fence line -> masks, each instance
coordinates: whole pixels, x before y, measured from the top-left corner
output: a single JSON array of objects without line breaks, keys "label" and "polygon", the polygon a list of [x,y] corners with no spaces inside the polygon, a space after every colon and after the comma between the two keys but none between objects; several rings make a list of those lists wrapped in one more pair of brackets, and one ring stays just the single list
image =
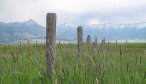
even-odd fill
[{"label": "fence line", "polygon": [[[80,25],[77,29],[77,39],[69,39],[71,40],[63,39],[56,39],[56,14],[54,13],[48,13],[46,19],[47,23],[46,21],[46,37],[33,38],[29,38],[19,39],[14,40],[0,41],[0,43],[11,42],[16,41],[20,41],[25,40],[29,42],[29,40],[42,39],[46,40],[46,46],[45,44],[46,48],[46,71],[47,75],[49,78],[53,78],[53,76],[55,73],[55,65],[56,61],[55,63],[56,47],[56,40],[61,41],[61,40],[64,41],[76,41],[77,43],[77,54],[79,57],[83,57],[83,30],[81,26]],[[97,36],[94,37],[94,42],[91,42],[91,38],[89,34],[87,37],[87,48],[89,49],[89,53],[91,53],[91,48],[93,52],[96,49],[98,52],[98,47],[99,47],[97,43],[98,43]],[[105,37],[103,41],[102,39],[102,46],[106,47],[105,44],[106,44]],[[127,39],[126,42],[127,44]],[[36,42],[37,44],[37,41]],[[116,42],[117,44],[117,41]],[[21,45],[21,42],[20,43]]]},{"label": "fence line", "polygon": [[[37,38],[25,38],[21,39],[20,37],[20,39],[6,40],[0,40],[0,43],[5,43],[18,42],[27,41],[31,42],[33,40],[37,40],[35,41],[40,40],[44,40],[45,42],[46,38],[47,37],[41,37]],[[60,41],[71,42],[76,42],[77,44],[78,39],[62,39],[58,38],[60,39],[56,39],[56,41]],[[129,40],[125,40],[125,42],[124,41],[120,42],[118,42],[116,39],[115,41],[113,40],[109,41],[105,41],[108,42],[118,44],[118,43],[126,43],[127,45],[128,41]],[[104,44],[104,40],[97,40],[98,41],[95,40],[91,40],[91,38],[92,38],[94,37],[90,37],[90,39],[92,44],[92,41],[96,41],[95,42],[95,44],[102,43],[102,41],[103,41]],[[83,42],[87,42],[87,38],[86,41],[84,38]]]},{"label": "fence line", "polygon": [[[39,38],[28,38],[20,39],[8,40],[0,40],[0,44],[1,43],[13,42],[18,41],[24,41],[27,40],[25,41],[30,40],[36,40],[40,39],[44,40],[42,39],[46,40],[46,37],[41,37]],[[77,41],[77,39],[55,39],[58,41]]]}]

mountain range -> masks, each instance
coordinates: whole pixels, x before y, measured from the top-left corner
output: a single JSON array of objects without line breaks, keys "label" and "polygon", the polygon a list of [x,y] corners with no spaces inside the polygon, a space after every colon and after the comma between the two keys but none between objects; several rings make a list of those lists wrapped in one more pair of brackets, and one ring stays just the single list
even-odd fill
[{"label": "mountain range", "polygon": [[[89,35],[90,35],[92,40],[94,39],[95,35],[96,35],[99,40],[101,40],[105,38],[105,39],[110,40],[119,40],[134,39],[146,39],[146,23],[132,23],[130,24],[106,24],[90,25],[81,25],[83,29],[83,37],[85,41],[88,34]],[[77,35],[76,36],[77,27],[79,26],[72,24],[62,24],[57,27],[58,38],[69,39],[76,39]]]},{"label": "mountain range", "polygon": [[30,21],[22,22],[7,23],[0,22],[0,41],[7,41],[19,39],[33,38],[37,38],[45,36],[45,28],[42,26],[38,24],[33,20],[28,20]]},{"label": "mountain range", "polygon": [[[99,40],[104,39],[104,38],[108,40],[113,40],[136,39],[146,39],[146,24],[144,21],[143,23],[139,23],[121,24],[106,24],[88,25],[81,25],[83,29],[83,39],[86,40],[87,35],[90,35],[92,40],[93,39],[94,39],[95,34]],[[46,28],[40,25],[33,20],[32,19],[24,22],[20,22],[8,23],[0,22],[0,41],[3,41],[8,40],[6,41],[18,39],[34,38],[38,38],[45,37],[46,32]],[[73,40],[77,39],[77,29],[78,25],[65,23],[65,24],[58,25],[56,30],[57,34],[57,39],[69,40]]]}]

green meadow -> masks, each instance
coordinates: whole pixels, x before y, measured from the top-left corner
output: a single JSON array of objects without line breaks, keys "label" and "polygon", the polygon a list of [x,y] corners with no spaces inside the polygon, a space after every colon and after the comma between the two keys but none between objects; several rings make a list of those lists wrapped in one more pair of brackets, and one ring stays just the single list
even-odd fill
[{"label": "green meadow", "polygon": [[64,44],[60,43],[62,44],[57,44],[56,51],[55,63],[55,67],[56,71],[54,76],[52,79],[48,79],[47,75],[46,74],[46,49],[45,44],[33,44],[11,45],[0,45],[0,84],[146,84],[146,54],[144,54],[144,50],[146,49],[146,44],[142,43],[114,44],[115,43],[101,45],[97,47],[98,46],[92,46],[91,48],[87,48],[86,44],[83,44],[83,50],[82,56],[79,57],[77,54],[77,45],[75,44]]}]

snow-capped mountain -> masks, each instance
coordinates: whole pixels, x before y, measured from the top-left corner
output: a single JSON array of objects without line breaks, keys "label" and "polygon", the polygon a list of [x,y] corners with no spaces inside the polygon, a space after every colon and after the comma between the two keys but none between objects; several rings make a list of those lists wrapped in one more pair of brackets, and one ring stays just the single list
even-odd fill
[{"label": "snow-capped mountain", "polygon": [[[58,25],[56,31],[57,29],[57,39],[73,40],[77,39],[77,28],[78,26],[82,26],[83,30],[83,37],[85,41],[87,36],[87,35],[91,35],[91,39],[94,39],[95,34],[98,38],[98,40],[100,40],[104,38],[108,40],[115,40],[132,39],[146,39],[146,23],[140,23],[122,24],[107,24],[89,25],[81,25],[69,24],[65,23],[65,24]],[[25,22],[22,22],[6,23],[0,22],[0,41],[7,40],[11,40],[27,38],[34,38],[45,37],[46,32],[46,28],[40,25],[33,20],[29,20]]]},{"label": "snow-capped mountain", "polygon": [[[146,23],[133,23],[129,24],[106,24],[90,25],[81,25],[83,28],[83,34],[84,32],[83,36],[85,41],[87,35],[91,35],[92,39],[94,39],[94,37],[96,34],[99,40],[100,40],[104,38],[106,38],[108,40],[124,39],[146,39]],[[58,36],[59,38],[68,39],[76,39],[77,35],[76,36],[77,29],[77,25],[69,24],[63,24],[65,25],[61,25],[57,27],[58,29],[57,28]]]},{"label": "snow-capped mountain", "polygon": [[6,41],[19,39],[32,38],[44,37],[45,35],[45,28],[42,26],[38,24],[33,20],[29,20],[25,22],[20,22],[8,23],[4,23],[0,22],[0,41]]}]

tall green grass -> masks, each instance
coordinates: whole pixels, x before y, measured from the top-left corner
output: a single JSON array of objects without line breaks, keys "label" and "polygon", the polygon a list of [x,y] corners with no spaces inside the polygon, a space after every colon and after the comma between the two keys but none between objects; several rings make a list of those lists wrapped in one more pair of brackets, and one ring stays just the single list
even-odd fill
[{"label": "tall green grass", "polygon": [[45,45],[43,44],[37,45],[39,44],[19,45],[0,45],[0,84],[54,84],[146,84],[146,58],[143,54],[146,47],[146,45],[144,44],[140,44],[136,43],[138,44],[106,44],[103,46],[99,48],[93,47],[89,52],[89,50],[84,43],[83,48],[83,56],[79,57],[77,55],[77,48],[76,44],[57,44],[55,62],[56,60],[56,71],[55,75],[52,79],[48,79],[46,75],[46,64],[46,60],[45,53],[46,55]]}]

